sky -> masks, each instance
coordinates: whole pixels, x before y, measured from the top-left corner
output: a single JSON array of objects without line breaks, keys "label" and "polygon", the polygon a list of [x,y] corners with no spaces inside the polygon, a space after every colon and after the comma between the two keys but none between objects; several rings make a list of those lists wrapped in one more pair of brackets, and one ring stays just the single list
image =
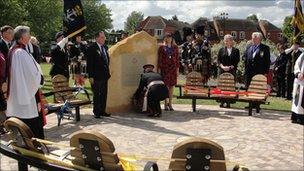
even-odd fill
[{"label": "sky", "polygon": [[133,11],[139,11],[143,13],[145,18],[148,16],[162,16],[167,19],[171,19],[173,15],[177,15],[179,20],[187,22],[191,24],[200,17],[206,17],[212,20],[213,17],[218,15],[223,12],[228,13],[228,18],[238,18],[240,19],[245,18],[249,15],[254,14],[258,15],[258,19],[265,19],[271,22],[278,27],[282,27],[285,16],[292,15],[294,10],[293,9],[294,0],[261,0],[257,1],[247,0],[240,0],[236,1],[232,0],[221,1],[217,0],[209,1],[205,0],[195,1],[149,1],[118,1],[102,0],[101,2],[111,9],[113,24],[115,30],[120,29],[124,29],[124,23],[129,14]]}]

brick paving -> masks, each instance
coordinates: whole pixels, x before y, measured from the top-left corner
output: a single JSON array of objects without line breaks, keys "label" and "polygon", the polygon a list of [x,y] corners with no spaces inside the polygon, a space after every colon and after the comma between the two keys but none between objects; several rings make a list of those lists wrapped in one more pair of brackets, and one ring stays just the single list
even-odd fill
[{"label": "brick paving", "polygon": [[[170,158],[173,146],[179,142],[193,136],[206,138],[216,142],[223,146],[228,164],[228,170],[231,170],[234,164],[239,163],[246,166],[251,170],[304,170],[303,157],[303,126],[290,123],[290,113],[266,110],[262,110],[260,114],[255,114],[249,118],[247,111],[239,109],[232,109],[220,108],[216,106],[198,105],[198,112],[194,113],[191,112],[191,105],[174,105],[176,111],[172,112],[163,112],[162,118],[149,118],[144,115],[131,113],[113,115],[109,118],[98,119],[92,118],[92,109],[82,109],[81,121],[77,123],[71,120],[63,120],[62,125],[57,128],[57,120],[55,115],[48,115],[48,123],[45,128],[46,138],[53,141],[67,144],[72,133],[79,130],[94,130],[100,132],[112,140],[116,148],[117,154],[134,155],[152,158],[162,158],[157,161],[161,170],[167,170],[169,162],[166,158]],[[17,170],[17,163],[13,160],[1,155],[1,170]],[[142,166],[147,160],[137,161],[138,165]],[[7,140],[4,136],[2,139]],[[32,168],[29,170],[36,170]]]}]

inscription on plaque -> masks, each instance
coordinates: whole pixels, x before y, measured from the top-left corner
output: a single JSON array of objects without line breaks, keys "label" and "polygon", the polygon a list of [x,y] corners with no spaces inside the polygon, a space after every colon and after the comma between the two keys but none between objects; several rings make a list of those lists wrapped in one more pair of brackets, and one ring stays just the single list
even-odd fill
[{"label": "inscription on plaque", "polygon": [[138,86],[140,75],[143,71],[142,66],[146,64],[147,59],[145,58],[140,54],[132,53],[134,54],[125,54],[127,55],[120,59],[122,59],[122,64],[121,62],[122,68],[121,72],[122,80],[122,85],[125,86]]}]

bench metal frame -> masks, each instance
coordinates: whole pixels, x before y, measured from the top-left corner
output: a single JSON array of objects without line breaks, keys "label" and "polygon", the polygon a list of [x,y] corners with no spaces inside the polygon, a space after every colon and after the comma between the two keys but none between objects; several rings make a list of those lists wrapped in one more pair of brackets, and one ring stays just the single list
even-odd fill
[{"label": "bench metal frame", "polygon": [[18,161],[18,170],[21,171],[28,171],[28,165],[36,167],[42,169],[47,170],[66,171],[70,171],[75,170],[70,168],[69,168],[52,164],[49,163],[43,160],[36,158],[26,156],[19,153],[14,150],[6,145],[0,143],[0,153],[2,153],[2,154]]}]

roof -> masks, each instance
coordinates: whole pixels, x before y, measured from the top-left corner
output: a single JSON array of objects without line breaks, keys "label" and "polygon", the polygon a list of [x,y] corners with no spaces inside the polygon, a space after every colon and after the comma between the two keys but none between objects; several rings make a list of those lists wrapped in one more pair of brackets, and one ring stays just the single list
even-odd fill
[{"label": "roof", "polygon": [[215,19],[216,24],[217,24],[219,29],[222,30],[227,30],[244,31],[258,31],[258,23],[255,22],[251,20],[243,19],[229,19],[223,20],[219,19]]},{"label": "roof", "polygon": [[174,27],[178,30],[181,30],[186,27],[191,27],[191,25],[189,23],[175,20],[168,20],[164,19],[167,25]]},{"label": "roof", "polygon": [[268,21],[266,20],[260,20],[259,22],[260,26],[262,26],[268,31],[276,31],[280,32],[282,30],[280,29]]},{"label": "roof", "polygon": [[192,27],[196,27],[201,26],[206,24],[207,21],[208,23],[208,19],[205,17],[201,17],[195,21],[191,24]]},{"label": "roof", "polygon": [[164,29],[164,27],[169,26],[176,28],[177,30],[181,30],[185,27],[192,27],[186,22],[185,22],[174,20],[168,20],[160,16],[148,16],[144,21],[140,22],[137,28],[137,30],[146,29]]},{"label": "roof", "polygon": [[147,17],[145,25],[143,25],[143,29],[163,29],[166,25],[165,21],[163,20],[167,20],[160,16],[150,16],[148,17]]}]

